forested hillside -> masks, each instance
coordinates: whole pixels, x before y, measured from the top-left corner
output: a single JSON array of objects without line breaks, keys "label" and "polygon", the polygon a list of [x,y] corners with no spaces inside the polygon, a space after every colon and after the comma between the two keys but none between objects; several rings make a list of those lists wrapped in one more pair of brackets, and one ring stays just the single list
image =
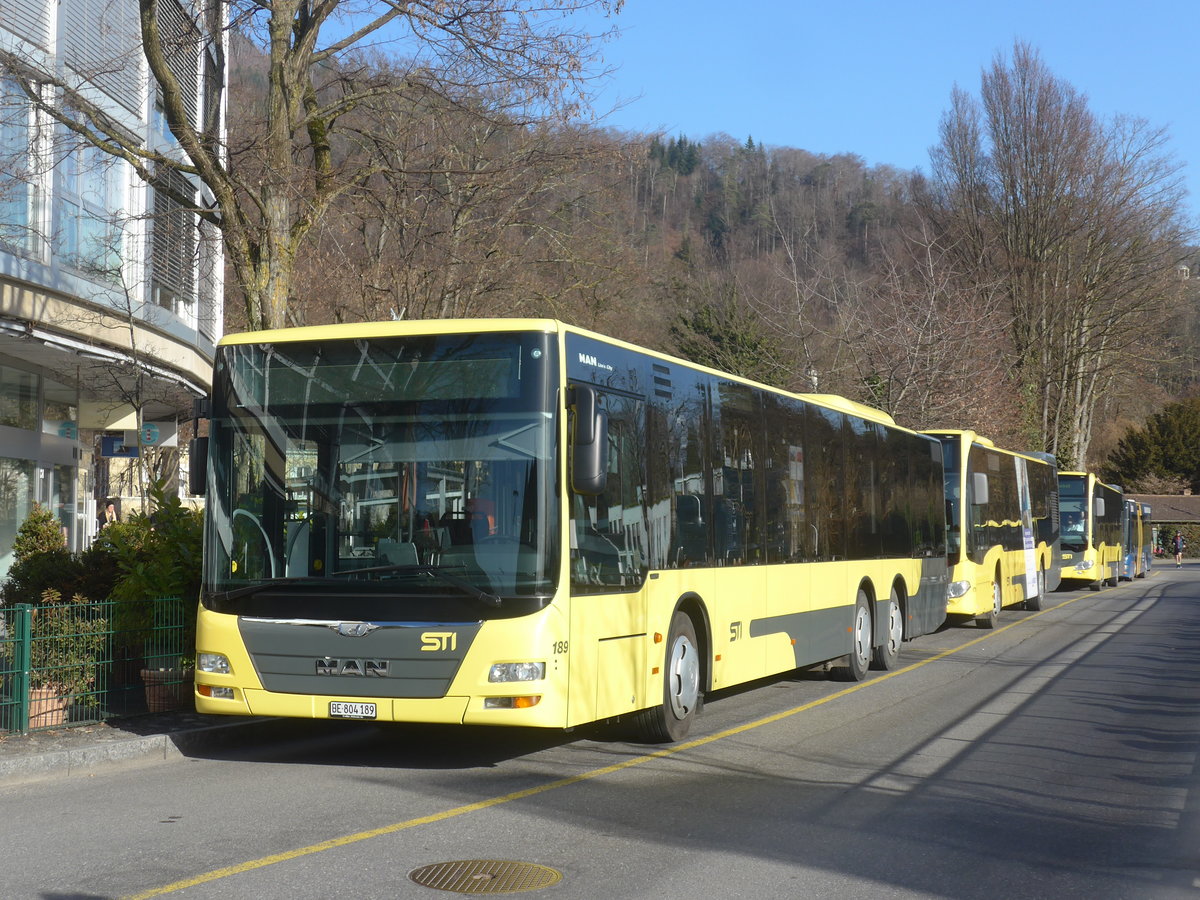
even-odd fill
[{"label": "forested hillside", "polygon": [[[357,103],[340,124],[353,126],[330,149],[344,188],[304,236],[286,320],[294,325],[382,318],[550,316],[796,390],[840,393],[882,407],[909,427],[974,427],[1003,445],[1052,451],[1068,466],[1099,463],[1129,426],[1196,388],[1197,285],[1180,267],[1200,268],[1181,219],[1181,190],[1161,136],[1142,122],[1097,122],[1078,93],[1047,71],[1034,52],[1018,45],[1011,60],[986,72],[980,100],[948,90],[946,118],[927,172],[871,167],[852,154],[822,156],[797,148],[763,146],[751,136],[644,135],[513,119],[490,111],[485,101],[413,86]],[[261,120],[266,57],[246,43],[236,46],[230,137],[243,167],[254,165],[255,122]],[[344,90],[338,80],[399,79],[388,63],[330,75],[321,90]],[[1020,123],[1016,113],[1031,96],[1038,100],[1038,118]],[[247,326],[244,309],[229,302],[230,331]]]}]

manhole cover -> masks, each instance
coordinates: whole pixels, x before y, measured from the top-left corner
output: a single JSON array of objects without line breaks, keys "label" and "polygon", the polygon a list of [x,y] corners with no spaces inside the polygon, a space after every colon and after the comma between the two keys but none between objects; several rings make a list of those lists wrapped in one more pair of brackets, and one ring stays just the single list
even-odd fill
[{"label": "manhole cover", "polygon": [[561,873],[549,867],[523,862],[499,860],[463,860],[431,864],[415,869],[409,873],[410,879],[418,884],[436,889],[466,894],[495,894],[537,890],[555,884],[561,880]]}]

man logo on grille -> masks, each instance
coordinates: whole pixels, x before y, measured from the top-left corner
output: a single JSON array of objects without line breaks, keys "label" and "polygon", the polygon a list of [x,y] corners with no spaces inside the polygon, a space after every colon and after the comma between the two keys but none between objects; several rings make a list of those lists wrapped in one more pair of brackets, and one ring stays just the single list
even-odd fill
[{"label": "man logo on grille", "polygon": [[315,660],[315,672],[318,675],[328,676],[389,677],[389,661],[372,659],[338,659],[326,657]]}]

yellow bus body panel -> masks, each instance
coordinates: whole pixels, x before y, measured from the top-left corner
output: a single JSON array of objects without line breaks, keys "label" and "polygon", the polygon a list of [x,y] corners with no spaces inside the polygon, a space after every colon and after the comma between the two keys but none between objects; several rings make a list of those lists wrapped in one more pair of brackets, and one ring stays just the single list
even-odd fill
[{"label": "yellow bus body panel", "polygon": [[1062,580],[1094,585],[1100,584],[1119,576],[1123,551],[1122,544],[1113,545],[1102,542],[1098,547],[1087,546],[1078,565],[1062,568]]},{"label": "yellow bus body panel", "polygon": [[[559,606],[553,602],[543,610],[527,616],[486,621],[467,652],[444,698],[387,698],[354,696],[352,679],[338,679],[327,693],[315,695],[266,692],[251,662],[237,625],[238,617],[200,610],[197,625],[197,651],[224,654],[229,660],[232,673],[225,675],[197,671],[196,685],[234,688],[234,699],[218,699],[196,694],[197,711],[229,715],[327,717],[330,701],[373,702],[377,708],[377,721],[402,721],[556,727],[567,726],[567,654],[569,647],[567,624]],[[546,679],[534,682],[489,683],[488,674],[493,664],[506,662],[543,662],[546,666]],[[524,697],[538,697],[536,706],[513,709],[484,708],[485,698]]]},{"label": "yellow bus body panel", "polygon": [[[983,563],[977,564],[969,560],[960,561],[951,567],[950,582],[965,581],[970,585],[965,595],[947,600],[947,614],[976,617],[988,614],[992,607],[992,584],[998,566],[1000,575],[1002,607],[1008,607],[1023,603],[1027,598],[1025,588],[1025,551],[1021,549],[1015,550],[1005,550],[993,546],[985,556]],[[1041,541],[1035,549],[1035,560],[1038,571],[1047,571],[1050,567],[1053,548]],[[1062,576],[1067,577],[1065,569]]]}]

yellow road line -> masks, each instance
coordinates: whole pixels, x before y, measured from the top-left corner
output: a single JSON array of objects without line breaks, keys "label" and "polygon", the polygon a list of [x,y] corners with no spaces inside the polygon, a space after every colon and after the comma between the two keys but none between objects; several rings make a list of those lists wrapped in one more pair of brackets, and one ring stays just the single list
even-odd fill
[{"label": "yellow road line", "polygon": [[121,900],[146,900],[291,860],[483,810],[576,784],[699,747],[780,721],[943,659],[1028,622],[1037,617],[1075,602],[1083,597],[1073,597],[1058,604],[986,633],[979,637],[906,666],[851,686],[819,699],[704,737],[695,739],[623,761],[537,786],[397,823],[336,838],[212,871],[123,898]]}]

